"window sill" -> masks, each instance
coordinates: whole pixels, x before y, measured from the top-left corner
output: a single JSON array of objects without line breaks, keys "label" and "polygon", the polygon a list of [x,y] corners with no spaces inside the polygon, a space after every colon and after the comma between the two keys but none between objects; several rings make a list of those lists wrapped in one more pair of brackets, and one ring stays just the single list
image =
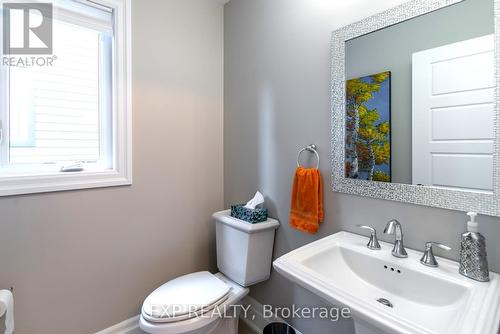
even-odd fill
[{"label": "window sill", "polygon": [[106,187],[132,185],[132,176],[126,173],[120,173],[114,170],[100,172],[84,171],[80,172],[37,175],[21,176],[8,176],[0,177],[0,196],[7,196],[36,193],[63,191],[71,190],[95,188]]}]

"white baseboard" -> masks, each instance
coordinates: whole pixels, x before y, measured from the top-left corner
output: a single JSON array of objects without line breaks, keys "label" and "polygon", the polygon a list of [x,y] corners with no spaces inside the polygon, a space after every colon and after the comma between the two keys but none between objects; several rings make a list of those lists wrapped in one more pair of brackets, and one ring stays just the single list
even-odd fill
[{"label": "white baseboard", "polygon": [[143,334],[144,332],[140,330],[139,325],[139,315],[137,315],[120,323],[96,333],[94,334]]},{"label": "white baseboard", "polygon": [[[253,298],[247,295],[242,301],[242,305],[246,308],[250,306],[247,313],[247,317],[244,317],[244,312],[241,312],[240,316],[240,320],[244,322],[251,330],[258,334],[262,334],[265,326],[273,322],[279,322],[288,323],[282,319],[278,317],[268,318],[264,318],[263,313],[263,305],[259,302]],[[295,329],[296,334],[302,334],[302,333]]]}]

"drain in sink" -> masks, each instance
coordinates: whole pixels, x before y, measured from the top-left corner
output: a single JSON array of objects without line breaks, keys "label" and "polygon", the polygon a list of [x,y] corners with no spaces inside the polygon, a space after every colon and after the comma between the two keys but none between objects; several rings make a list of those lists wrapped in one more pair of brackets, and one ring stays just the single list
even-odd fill
[{"label": "drain in sink", "polygon": [[376,302],[378,302],[388,307],[393,308],[393,304],[388,300],[384,298],[380,298],[376,300],[378,301]]}]

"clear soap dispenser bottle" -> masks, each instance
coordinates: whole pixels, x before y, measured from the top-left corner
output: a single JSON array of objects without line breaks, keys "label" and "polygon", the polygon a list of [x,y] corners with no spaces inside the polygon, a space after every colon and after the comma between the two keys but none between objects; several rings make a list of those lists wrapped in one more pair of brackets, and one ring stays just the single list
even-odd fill
[{"label": "clear soap dispenser bottle", "polygon": [[461,240],[459,273],[467,277],[478,281],[485,282],[489,281],[489,273],[487,259],[486,246],[485,237],[478,232],[478,224],[475,220],[477,213],[473,212],[468,212],[467,214],[470,218],[467,224],[467,231],[462,234]]}]

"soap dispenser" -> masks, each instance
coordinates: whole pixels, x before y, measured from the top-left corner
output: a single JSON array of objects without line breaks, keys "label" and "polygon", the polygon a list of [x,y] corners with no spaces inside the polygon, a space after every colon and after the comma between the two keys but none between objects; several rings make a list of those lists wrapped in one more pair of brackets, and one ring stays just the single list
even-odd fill
[{"label": "soap dispenser", "polygon": [[459,273],[467,277],[478,281],[485,282],[489,281],[489,273],[487,259],[486,246],[485,237],[478,232],[478,224],[475,220],[477,213],[473,212],[468,212],[467,214],[470,219],[467,224],[467,232],[463,233],[461,238],[460,261]]}]

